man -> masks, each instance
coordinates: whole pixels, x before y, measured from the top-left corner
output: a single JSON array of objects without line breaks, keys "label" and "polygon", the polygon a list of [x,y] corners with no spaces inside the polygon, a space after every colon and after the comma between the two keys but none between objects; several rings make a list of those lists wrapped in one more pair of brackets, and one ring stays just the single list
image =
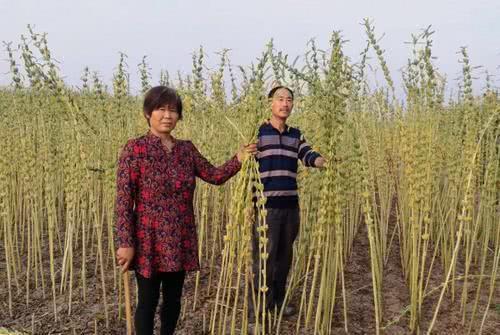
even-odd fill
[{"label": "man", "polygon": [[[266,282],[268,289],[266,294],[267,308],[271,309],[275,306],[281,308],[285,298],[287,277],[291,266],[293,254],[293,244],[299,230],[299,221],[300,217],[296,175],[299,158],[305,166],[321,168],[325,166],[325,159],[308,145],[299,129],[288,126],[286,122],[292,111],[294,95],[292,90],[283,86],[277,86],[270,91],[268,97],[271,101],[272,114],[270,119],[260,126],[258,134],[258,151],[257,158],[261,180],[264,186],[264,195],[267,199],[265,206],[267,211],[266,223],[268,227],[267,234],[268,239],[267,246],[268,259],[266,265]],[[259,287],[258,279],[259,263],[258,235],[254,227],[253,250],[253,268],[255,289]],[[289,305],[283,309],[283,315],[288,316],[293,315],[296,311],[293,306]]]}]

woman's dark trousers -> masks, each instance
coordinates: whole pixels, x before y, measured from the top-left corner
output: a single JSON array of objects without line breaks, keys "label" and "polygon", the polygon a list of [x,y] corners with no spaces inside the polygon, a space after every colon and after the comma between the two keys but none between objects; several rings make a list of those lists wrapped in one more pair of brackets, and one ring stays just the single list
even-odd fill
[{"label": "woman's dark trousers", "polygon": [[138,302],[135,317],[135,327],[137,335],[153,335],[154,327],[154,320],[159,299],[161,289],[163,300],[160,312],[161,328],[160,335],[169,335],[173,334],[180,314],[182,290],[185,277],[185,271],[180,272],[168,272],[156,273],[150,278],[146,278],[137,273],[136,274],[138,289]]}]

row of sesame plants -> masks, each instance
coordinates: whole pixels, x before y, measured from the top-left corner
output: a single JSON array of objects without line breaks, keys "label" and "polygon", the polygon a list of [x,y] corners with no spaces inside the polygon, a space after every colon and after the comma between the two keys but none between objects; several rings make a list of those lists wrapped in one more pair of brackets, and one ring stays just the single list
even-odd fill
[{"label": "row of sesame plants", "polygon": [[[186,114],[174,136],[191,139],[213,163],[222,163],[241,144],[255,141],[258,126],[270,115],[266,92],[275,84],[287,85],[296,92],[295,111],[290,122],[302,128],[311,144],[328,160],[323,171],[299,170],[301,224],[286,299],[296,302],[298,310],[292,329],[295,333],[327,334],[340,323],[349,332],[349,292],[346,287],[346,272],[356,239],[366,238],[369,242],[371,288],[376,334],[390,333],[391,326],[407,319],[406,329],[411,333],[430,333],[439,322],[440,309],[445,298],[459,305],[464,333],[483,333],[498,301],[498,272],[500,253],[500,101],[489,77],[481,94],[473,95],[473,68],[465,47],[459,51],[462,73],[458,91],[447,99],[447,82],[433,63],[432,32],[429,28],[412,37],[410,55],[402,76],[404,99],[398,96],[373,24],[365,20],[366,47],[355,61],[344,55],[345,42],[340,32],[333,32],[325,52],[312,39],[304,56],[293,62],[270,42],[252,66],[238,67],[231,64],[228,49],[219,53],[219,65],[209,70],[202,47],[194,53],[192,74],[172,76],[166,71],[160,72],[160,83],[177,88],[183,97]],[[67,86],[49,49],[46,35],[29,30],[18,45],[4,44],[10,63],[12,84],[0,90],[0,248],[7,315],[13,319],[20,306],[31,306],[35,290],[42,293],[54,323],[65,313],[77,319],[71,310],[75,300],[87,303],[90,287],[98,290],[103,330],[117,315],[123,318],[121,276],[115,265],[113,238],[116,156],[127,139],[148,131],[141,112],[142,94],[154,84],[146,56],[137,67],[142,87],[137,94],[131,94],[128,57],[121,53],[110,88],[96,73],[84,68],[80,87]],[[259,334],[283,333],[283,318],[279,310],[271,313],[265,309],[266,278],[260,274],[259,289],[250,280],[252,264],[252,226],[256,225],[261,264],[266,258],[265,198],[252,202],[253,195],[263,191],[254,157],[244,161],[240,174],[218,189],[199,181],[195,200],[199,242],[199,257],[205,277],[193,274],[194,290],[184,305],[183,315],[197,311],[205,331],[214,334],[245,334],[250,321]],[[408,293],[408,306],[395,315],[387,313],[383,297],[386,267],[396,249]],[[424,303],[432,298],[432,317],[423,318]],[[250,304],[256,309],[255,320],[247,319]],[[372,68],[380,69],[381,75],[373,74]],[[382,79],[384,84],[372,85]]]}]

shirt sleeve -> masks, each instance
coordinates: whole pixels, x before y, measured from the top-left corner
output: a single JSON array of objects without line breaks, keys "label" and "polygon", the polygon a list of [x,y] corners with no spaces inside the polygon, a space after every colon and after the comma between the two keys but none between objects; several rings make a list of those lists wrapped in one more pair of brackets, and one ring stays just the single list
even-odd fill
[{"label": "shirt sleeve", "polygon": [[196,176],[208,183],[216,185],[221,185],[237,173],[240,169],[241,165],[236,156],[234,156],[221,166],[216,167],[209,162],[197,149],[192,142],[189,142],[193,156],[194,163],[195,167],[195,172]]},{"label": "shirt sleeve", "polygon": [[116,217],[115,228],[115,238],[117,247],[134,247],[134,232],[135,228],[134,211],[134,201],[137,189],[137,180],[138,174],[135,167],[134,156],[134,144],[132,140],[126,144],[121,153],[118,163],[116,186],[116,194],[115,213]]},{"label": "shirt sleeve", "polygon": [[300,138],[298,154],[298,157],[306,167],[315,167],[315,160],[319,157],[321,157],[321,155],[312,149],[310,145],[307,142],[304,136],[301,133]]}]

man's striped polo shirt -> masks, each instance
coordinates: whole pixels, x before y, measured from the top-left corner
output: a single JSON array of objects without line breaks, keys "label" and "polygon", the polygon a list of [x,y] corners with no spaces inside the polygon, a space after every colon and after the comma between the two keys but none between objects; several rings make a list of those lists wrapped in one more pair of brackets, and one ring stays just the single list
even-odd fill
[{"label": "man's striped polo shirt", "polygon": [[298,160],[300,159],[306,167],[315,167],[314,162],[320,155],[309,146],[302,135],[299,129],[287,126],[282,133],[271,125],[269,121],[260,126],[258,134],[258,151],[257,158],[261,180],[264,186],[264,195],[267,199],[266,208],[294,208],[298,207],[297,176]]}]

